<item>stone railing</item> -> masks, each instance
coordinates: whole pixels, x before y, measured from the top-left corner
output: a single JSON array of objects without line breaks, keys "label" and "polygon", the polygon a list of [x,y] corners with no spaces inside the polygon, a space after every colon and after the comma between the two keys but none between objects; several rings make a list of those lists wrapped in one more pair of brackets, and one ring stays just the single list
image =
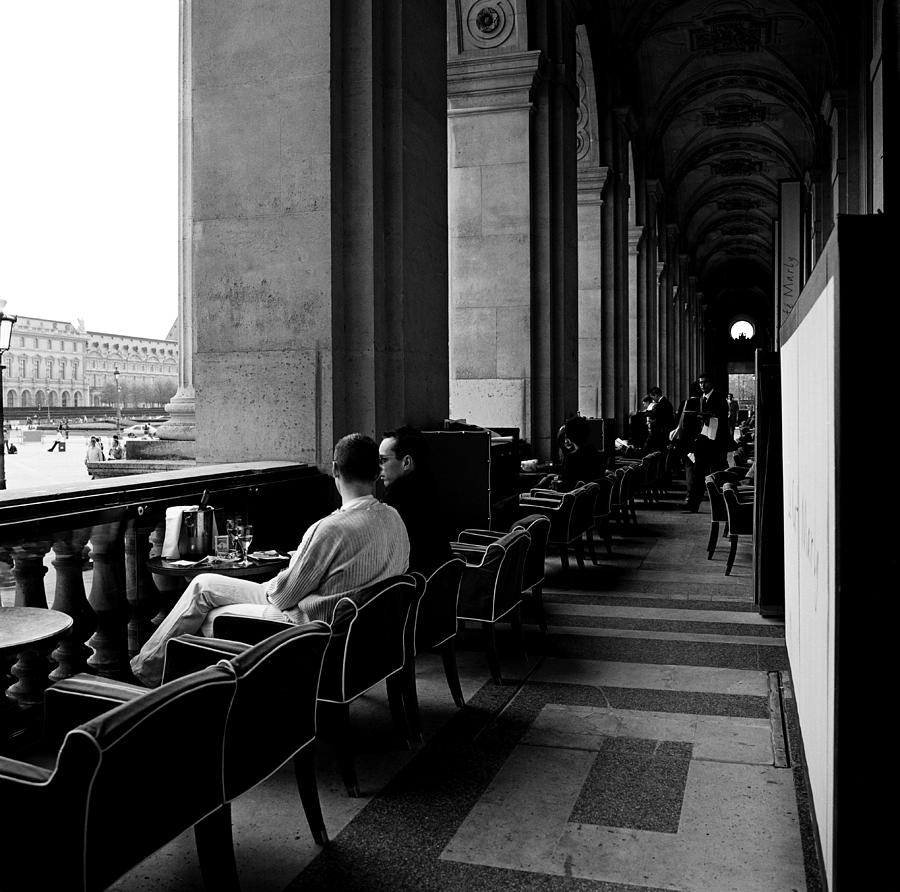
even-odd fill
[{"label": "stone railing", "polygon": [[151,574],[146,562],[161,552],[165,529],[165,511],[168,506],[197,504],[206,489],[210,505],[226,514],[245,514],[254,525],[254,549],[295,549],[306,527],[338,504],[331,479],[311,466],[280,461],[200,466],[187,469],[106,479],[51,490],[35,489],[0,494],[0,592],[3,606],[52,608],[73,618],[72,629],[51,648],[0,653],[0,692],[5,688],[5,712],[20,718],[41,701],[46,685],[84,670],[115,678],[130,678],[129,660],[154,630],[153,618],[169,607],[184,581]]}]

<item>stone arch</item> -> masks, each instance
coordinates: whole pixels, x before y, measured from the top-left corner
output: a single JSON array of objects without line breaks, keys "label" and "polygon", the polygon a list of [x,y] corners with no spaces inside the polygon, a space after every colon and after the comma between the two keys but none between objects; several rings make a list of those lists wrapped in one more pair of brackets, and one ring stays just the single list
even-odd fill
[{"label": "stone arch", "polygon": [[73,404],[76,408],[82,405],[81,398],[81,394],[79,391],[75,391],[73,398]]},{"label": "stone arch", "polygon": [[50,407],[56,407],[58,404],[58,397],[56,391],[48,391],[48,402]]},{"label": "stone arch", "polygon": [[17,403],[17,395],[16,391],[11,389],[8,392],[6,396],[6,405],[11,408],[16,407]]},{"label": "stone arch", "polygon": [[70,398],[68,391],[63,391],[61,395],[61,407],[68,407]]},{"label": "stone arch", "polygon": [[21,407],[30,407],[32,404],[32,397],[30,391],[26,389],[22,391],[21,398]]}]

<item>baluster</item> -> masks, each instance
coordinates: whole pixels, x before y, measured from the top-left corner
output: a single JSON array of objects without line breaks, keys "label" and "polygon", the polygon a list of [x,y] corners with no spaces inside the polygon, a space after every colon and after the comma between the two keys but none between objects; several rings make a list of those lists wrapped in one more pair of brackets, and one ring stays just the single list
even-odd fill
[{"label": "baluster", "polygon": [[74,530],[55,539],[53,543],[54,559],[52,563],[56,571],[56,588],[52,608],[72,616],[73,625],[68,635],[62,637],[51,656],[59,664],[50,674],[51,681],[58,681],[84,671],[87,667],[87,658],[91,652],[85,642],[96,628],[96,618],[86,596],[83,578],[83,551],[92,530],[88,527]]},{"label": "baluster", "polygon": [[[14,573],[16,580],[15,606],[47,608],[47,598],[44,586],[44,577],[48,570],[44,563],[44,557],[49,552],[51,544],[50,540],[38,540],[14,545],[11,549],[14,561]],[[18,680],[6,690],[6,695],[15,700],[22,706],[30,706],[42,703],[43,691],[48,686],[48,674],[51,667],[49,659],[36,648],[30,648],[17,653],[17,660],[10,672]]]},{"label": "baluster", "polygon": [[126,594],[130,609],[130,620],[128,626],[128,648],[130,657],[137,653],[153,632],[151,618],[159,610],[160,594],[155,583],[155,577],[148,571],[147,564],[158,526],[156,520],[144,512],[128,520],[125,535]]},{"label": "baluster", "polygon": [[[158,574],[151,574],[152,579],[159,594],[159,611],[151,620],[152,626],[158,626],[165,618],[169,611],[186,587],[186,583],[184,579]],[[165,518],[159,521],[149,537],[151,545],[150,558],[159,557],[162,553],[165,537]]]},{"label": "baluster", "polygon": [[126,679],[130,673],[128,662],[128,608],[126,596],[122,521],[93,526],[90,536],[93,565],[93,575],[89,603],[96,615],[96,630],[87,643],[94,652],[87,661],[89,667],[102,676]]}]

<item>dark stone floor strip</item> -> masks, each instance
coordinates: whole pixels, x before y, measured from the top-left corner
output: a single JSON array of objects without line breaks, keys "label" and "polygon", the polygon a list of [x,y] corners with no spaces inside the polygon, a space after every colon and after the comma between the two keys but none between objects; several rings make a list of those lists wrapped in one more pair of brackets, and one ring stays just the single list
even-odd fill
[{"label": "dark stone floor strip", "polygon": [[645,608],[675,609],[688,611],[695,610],[758,613],[756,607],[751,603],[742,601],[736,602],[732,601],[710,600],[706,601],[665,598],[631,598],[613,594],[563,591],[545,588],[543,598],[546,604],[560,603],[576,606],[583,604]]},{"label": "dark stone floor strip", "polygon": [[777,625],[735,624],[723,623],[624,617],[610,617],[586,615],[576,615],[551,613],[547,620],[551,626],[589,628],[606,628],[671,632],[784,638],[784,627]]}]

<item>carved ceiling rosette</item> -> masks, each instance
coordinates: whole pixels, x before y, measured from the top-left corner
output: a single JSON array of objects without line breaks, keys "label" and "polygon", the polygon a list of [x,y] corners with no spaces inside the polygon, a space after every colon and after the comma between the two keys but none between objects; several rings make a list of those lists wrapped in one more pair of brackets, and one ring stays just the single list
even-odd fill
[{"label": "carved ceiling rosette", "polygon": [[465,20],[465,42],[476,48],[485,49],[495,49],[506,43],[514,31],[516,20],[516,10],[514,0],[476,0],[469,5]]}]

